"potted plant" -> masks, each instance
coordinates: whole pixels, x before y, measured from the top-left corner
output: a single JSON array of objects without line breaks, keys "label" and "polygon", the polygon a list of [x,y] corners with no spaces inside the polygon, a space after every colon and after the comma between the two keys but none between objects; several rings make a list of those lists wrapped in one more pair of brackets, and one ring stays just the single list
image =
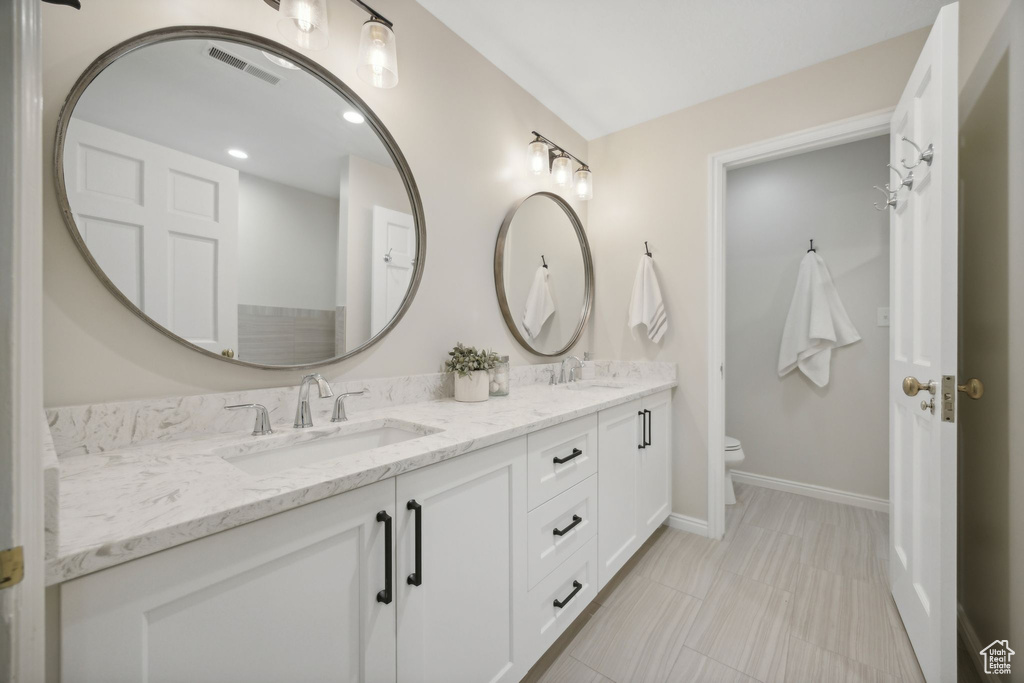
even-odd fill
[{"label": "potted plant", "polygon": [[464,402],[476,402],[487,401],[489,394],[489,382],[488,371],[494,367],[498,360],[497,354],[491,351],[483,350],[478,350],[474,347],[466,347],[460,341],[449,353],[450,358],[444,363],[445,370],[454,374],[454,396],[457,401]]}]

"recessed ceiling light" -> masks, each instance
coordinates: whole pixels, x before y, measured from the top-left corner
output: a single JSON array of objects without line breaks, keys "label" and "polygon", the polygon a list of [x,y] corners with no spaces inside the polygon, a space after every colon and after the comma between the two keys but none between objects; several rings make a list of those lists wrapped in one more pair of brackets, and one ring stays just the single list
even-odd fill
[{"label": "recessed ceiling light", "polygon": [[249,155],[245,151],[238,149],[230,149],[226,152],[231,156],[238,159],[247,159]]},{"label": "recessed ceiling light", "polygon": [[297,70],[300,68],[293,63],[281,57],[266,51],[261,51],[264,56],[271,62],[274,64],[287,69]]},{"label": "recessed ceiling light", "polygon": [[365,117],[358,112],[353,110],[350,110],[343,113],[342,117],[347,121],[354,124],[361,124],[365,122]]}]

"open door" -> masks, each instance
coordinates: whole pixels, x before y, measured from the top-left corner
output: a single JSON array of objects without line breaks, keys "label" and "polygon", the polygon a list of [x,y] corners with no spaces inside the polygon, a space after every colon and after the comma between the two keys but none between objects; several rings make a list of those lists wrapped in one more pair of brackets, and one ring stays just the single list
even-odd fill
[{"label": "open door", "polygon": [[891,120],[891,165],[913,170],[913,186],[899,188],[891,215],[890,299],[891,303],[890,370],[890,577],[892,594],[927,681],[956,681],[957,437],[955,421],[957,349],[958,187],[958,73],[958,6],[955,2],[942,8]]}]

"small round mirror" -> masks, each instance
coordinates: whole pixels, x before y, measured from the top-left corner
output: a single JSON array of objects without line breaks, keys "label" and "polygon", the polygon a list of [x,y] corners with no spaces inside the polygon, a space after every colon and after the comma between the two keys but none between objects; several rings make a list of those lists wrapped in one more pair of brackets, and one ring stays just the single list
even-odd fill
[{"label": "small round mirror", "polygon": [[579,217],[569,204],[559,196],[548,192],[540,192],[526,198],[511,210],[502,225],[497,240],[494,265],[496,289],[503,318],[517,341],[533,353],[544,356],[557,356],[567,353],[578,340],[590,316],[593,300],[593,266],[589,245]]}]

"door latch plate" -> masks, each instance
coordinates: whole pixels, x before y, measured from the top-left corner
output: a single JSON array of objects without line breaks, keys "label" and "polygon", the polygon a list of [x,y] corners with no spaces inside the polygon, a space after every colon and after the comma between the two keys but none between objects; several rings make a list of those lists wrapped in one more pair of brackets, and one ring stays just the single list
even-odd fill
[{"label": "door latch plate", "polygon": [[956,391],[957,392],[955,375],[943,375],[941,383],[941,421],[951,423],[955,422]]},{"label": "door latch plate", "polygon": [[24,576],[24,566],[23,549],[21,545],[13,548],[0,551],[0,589],[5,589],[14,586],[21,582]]}]

